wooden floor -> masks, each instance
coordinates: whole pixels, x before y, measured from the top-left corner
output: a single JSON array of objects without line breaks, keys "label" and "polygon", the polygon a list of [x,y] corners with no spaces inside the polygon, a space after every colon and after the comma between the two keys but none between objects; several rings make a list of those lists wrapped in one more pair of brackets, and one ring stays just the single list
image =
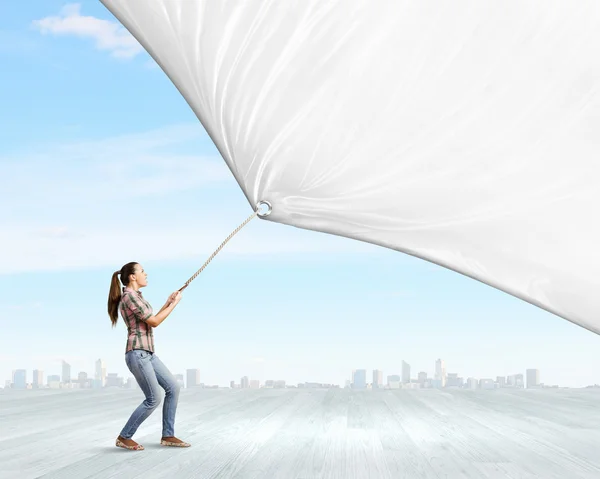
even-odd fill
[{"label": "wooden floor", "polygon": [[106,389],[102,390],[78,390],[0,391],[0,478],[172,478],[395,478],[545,478],[600,478],[600,390],[396,390],[356,391],[340,389],[181,390],[175,435],[193,444],[189,449],[160,447],[162,404],[133,437],[145,446],[145,451],[128,451],[114,447],[114,440],[131,412],[143,399],[141,390]]}]

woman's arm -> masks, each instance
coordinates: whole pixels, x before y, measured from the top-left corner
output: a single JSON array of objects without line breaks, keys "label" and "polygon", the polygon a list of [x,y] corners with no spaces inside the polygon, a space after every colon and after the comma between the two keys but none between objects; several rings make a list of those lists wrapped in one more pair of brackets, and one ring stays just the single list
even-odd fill
[{"label": "woman's arm", "polygon": [[167,301],[159,311],[157,314],[161,314],[160,313],[167,308],[170,303],[170,301]]},{"label": "woman's arm", "polygon": [[165,304],[157,314],[151,316],[146,320],[147,324],[154,328],[161,324],[170,314],[179,302],[181,298],[181,293],[177,292],[175,295],[175,293],[169,298]]},{"label": "woman's arm", "polygon": [[151,316],[146,320],[147,324],[154,328],[155,328],[165,320],[170,314],[174,308],[177,303],[173,302],[168,305],[163,306],[159,313]]},{"label": "woman's arm", "polygon": [[174,292],[176,293],[172,293],[170,297],[168,298],[166,302],[163,306],[159,311],[158,314],[159,314],[169,306],[169,305],[175,298],[181,292]]}]

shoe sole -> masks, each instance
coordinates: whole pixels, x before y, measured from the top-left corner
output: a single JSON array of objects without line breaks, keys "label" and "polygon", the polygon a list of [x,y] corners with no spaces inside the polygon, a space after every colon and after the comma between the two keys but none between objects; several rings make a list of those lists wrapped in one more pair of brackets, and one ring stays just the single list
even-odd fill
[{"label": "shoe sole", "polygon": [[190,447],[191,445],[187,443],[183,442],[184,443],[177,443],[166,441],[161,441],[161,445],[171,447]]},{"label": "shoe sole", "polygon": [[129,446],[125,444],[118,440],[116,442],[116,446],[122,448],[130,450],[144,450],[144,448],[143,446],[138,444],[137,446]]}]

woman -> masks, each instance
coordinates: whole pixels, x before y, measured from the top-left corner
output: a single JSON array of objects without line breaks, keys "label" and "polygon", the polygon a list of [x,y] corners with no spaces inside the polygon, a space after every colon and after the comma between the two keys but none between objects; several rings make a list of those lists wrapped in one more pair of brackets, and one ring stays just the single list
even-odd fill
[{"label": "woman", "polygon": [[[113,327],[116,326],[119,310],[128,328],[128,336],[125,354],[125,362],[145,395],[145,399],[135,410],[122,430],[116,441],[116,446],[132,450],[141,450],[145,448],[131,439],[140,425],[160,404],[159,386],[165,390],[165,399],[163,407],[162,435],[161,444],[166,446],[187,447],[191,445],[174,437],[174,423],[180,387],[175,378],[154,352],[154,343],[153,330],[167,318],[181,299],[181,292],[173,292],[157,315],[153,315],[153,309],[143,297],[140,288],[147,286],[147,275],[139,263],[130,262],[114,273],[112,277],[108,301],[108,311]],[[122,294],[119,282],[119,274],[123,286]]]}]

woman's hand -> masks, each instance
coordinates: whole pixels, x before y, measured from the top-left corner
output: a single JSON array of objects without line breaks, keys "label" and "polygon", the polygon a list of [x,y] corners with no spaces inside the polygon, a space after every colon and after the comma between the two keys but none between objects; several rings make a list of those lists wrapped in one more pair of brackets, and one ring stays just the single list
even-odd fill
[{"label": "woman's hand", "polygon": [[178,304],[181,299],[181,292],[179,291],[175,291],[177,292],[173,292],[169,297],[166,303],[166,306],[168,306],[172,304],[174,305]]},{"label": "woman's hand", "polygon": [[178,291],[174,293],[173,292],[174,296],[173,301],[174,305],[178,304],[180,302],[182,295],[180,291]]}]

